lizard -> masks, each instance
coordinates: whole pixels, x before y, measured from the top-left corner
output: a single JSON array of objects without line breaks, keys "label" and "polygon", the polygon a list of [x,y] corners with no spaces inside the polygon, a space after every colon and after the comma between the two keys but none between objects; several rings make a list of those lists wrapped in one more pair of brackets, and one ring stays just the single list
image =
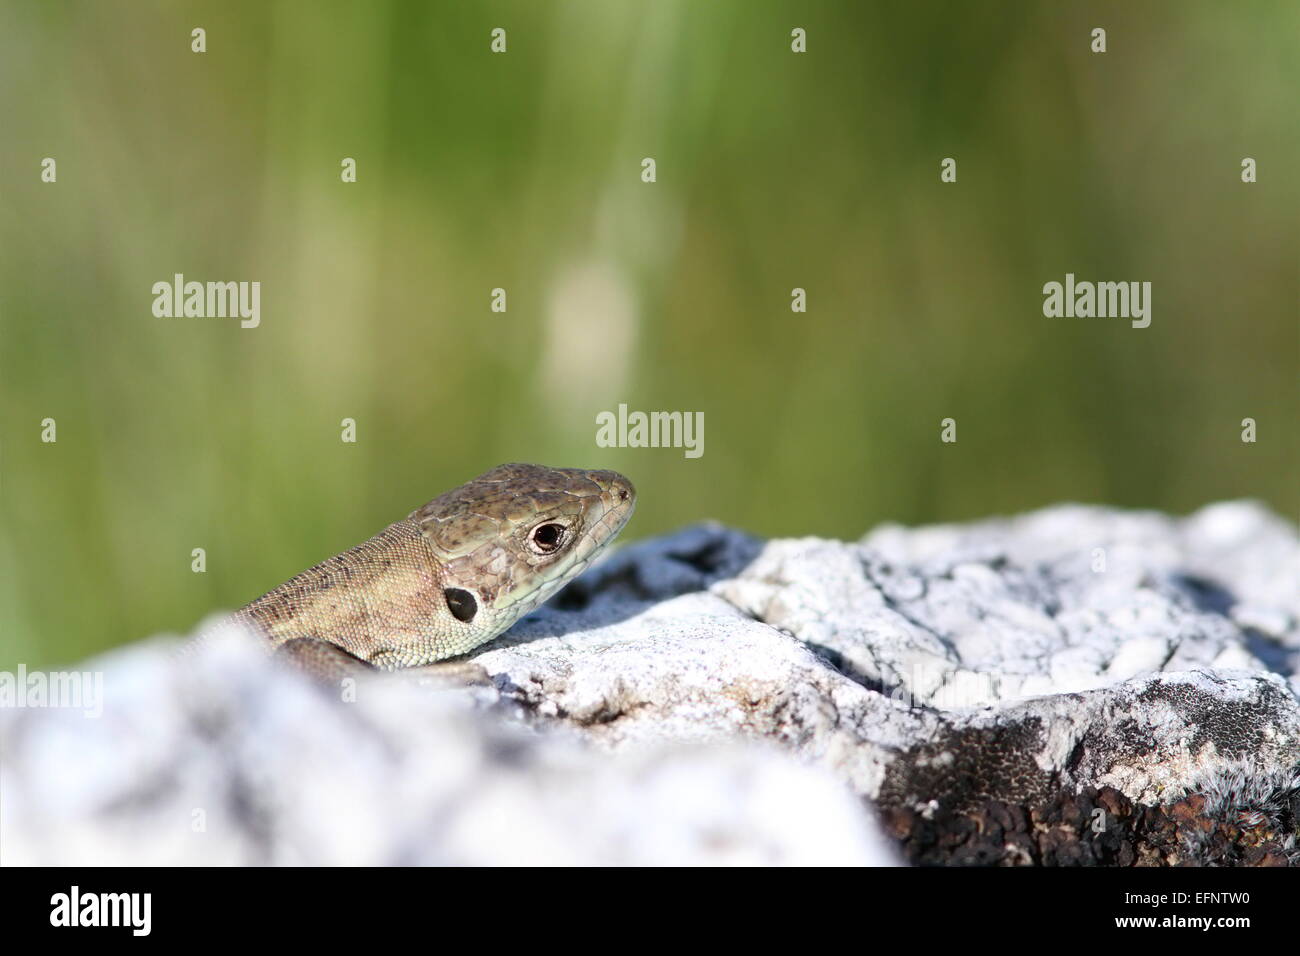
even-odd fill
[{"label": "lizard", "polygon": [[513,463],[500,465],[425,504],[366,541],[304,571],[242,607],[227,619],[269,641],[274,652],[321,678],[353,672],[365,665],[385,671],[420,666],[466,654],[496,637],[586,569],[617,536],[634,511],[636,493],[631,481],[616,472]]}]

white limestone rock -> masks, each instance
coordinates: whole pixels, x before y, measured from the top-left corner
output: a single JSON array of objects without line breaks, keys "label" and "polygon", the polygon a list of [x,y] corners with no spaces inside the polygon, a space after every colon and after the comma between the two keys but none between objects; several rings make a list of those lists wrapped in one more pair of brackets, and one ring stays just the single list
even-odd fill
[{"label": "white limestone rock", "polygon": [[1031,803],[1063,787],[1112,786],[1138,802],[1165,802],[1202,781],[1241,771],[1290,779],[1300,764],[1300,547],[1294,527],[1252,503],[1211,505],[1187,518],[1066,504],[1013,518],[913,529],[883,526],[856,543],[805,538],[764,542],[716,525],[702,525],[622,549],[508,632],[466,659],[361,682],[351,703],[234,640],[202,645],[179,659],[166,644],[132,646],[102,661],[107,700],[97,720],[74,711],[0,710],[0,845],[6,863],[893,863],[867,802],[922,811],[967,807],[986,797]]},{"label": "white limestone rock", "polygon": [[541,735],[481,709],[470,691],[437,691],[408,680],[379,677],[360,680],[350,703],[267,656],[241,636],[218,634],[183,656],[167,641],[139,644],[85,666],[103,674],[105,700],[98,718],[77,709],[0,710],[0,855],[5,865],[454,864],[689,864],[894,865],[896,855],[858,799],[824,771],[801,765],[774,748],[735,739],[710,746],[653,745],[625,755],[599,754],[562,729]]},{"label": "white limestone rock", "polygon": [[[541,609],[474,657],[505,703],[543,723],[572,726],[603,745],[621,749],[650,741],[759,737],[834,770],[863,795],[891,802],[966,804],[983,796],[1025,800],[1056,786],[1113,785],[1134,800],[1157,800],[1229,759],[1256,760],[1263,770],[1300,764],[1300,715],[1296,693],[1300,548],[1294,528],[1253,503],[1213,505],[1188,518],[1066,505],[1011,519],[914,529],[881,528],[857,543],[809,539],[762,541],[715,525],[703,525],[624,549],[587,576],[554,607]],[[939,773],[946,761],[962,772]]]}]

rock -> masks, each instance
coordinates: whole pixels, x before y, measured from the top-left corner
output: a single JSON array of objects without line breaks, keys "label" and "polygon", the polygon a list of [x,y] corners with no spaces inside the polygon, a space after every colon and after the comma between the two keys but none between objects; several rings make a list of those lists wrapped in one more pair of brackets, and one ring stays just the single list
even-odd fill
[{"label": "rock", "polygon": [[1207,794],[1197,793],[1163,806],[1136,805],[1112,788],[1059,790],[1029,807],[989,799],[960,812],[945,810],[929,818],[911,809],[895,808],[886,812],[887,832],[901,843],[910,862],[923,865],[967,865],[1168,866],[1201,865],[1283,866],[1300,864],[1295,834],[1300,817],[1278,797],[1300,800],[1300,778],[1254,776],[1259,791],[1250,795],[1250,810],[1226,797],[1219,783],[1207,783]]},{"label": "rock", "polygon": [[[983,799],[1040,800],[1060,786],[1115,787],[1132,800],[1158,801],[1227,762],[1249,757],[1265,772],[1300,763],[1300,714],[1290,666],[1300,645],[1300,543],[1293,528],[1254,504],[1213,505],[1182,521],[1156,514],[1064,505],[1014,519],[916,529],[882,528],[856,543],[809,539],[760,541],[708,524],[625,549],[595,571],[557,608],[544,608],[475,656],[500,694],[524,716],[579,728],[593,741],[615,749],[651,741],[760,737],[836,772],[863,795],[887,803],[964,809]],[[1238,595],[1247,595],[1256,614],[1287,623],[1266,636],[1276,653],[1258,656],[1250,649],[1264,638],[1232,618]]]},{"label": "rock", "polygon": [[[263,862],[890,863],[895,844],[912,863],[1139,865],[1211,862],[1265,865],[1294,862],[1300,787],[1300,545],[1294,528],[1254,503],[1212,505],[1187,518],[1068,505],[1007,519],[912,529],[881,527],[857,542],[804,539],[763,541],[713,524],[625,547],[471,658],[362,683],[346,706],[255,652],[202,649],[181,662],[154,644],[127,650],[104,663],[110,698],[100,722],[50,710],[0,714],[6,773],[0,779],[6,853],[26,862]],[[189,829],[200,810],[207,832]]]},{"label": "rock", "polygon": [[348,686],[351,702],[264,654],[246,635],[216,632],[189,653],[178,655],[170,641],[138,645],[86,665],[104,674],[105,703],[99,718],[77,709],[8,710],[0,718],[0,839],[5,865],[49,865],[688,864],[893,865],[897,859],[855,797],[823,771],[797,764],[770,747],[733,741],[709,747],[653,745],[624,755],[597,754],[564,730],[538,734],[475,706],[474,692],[431,689],[409,680],[376,677]]}]

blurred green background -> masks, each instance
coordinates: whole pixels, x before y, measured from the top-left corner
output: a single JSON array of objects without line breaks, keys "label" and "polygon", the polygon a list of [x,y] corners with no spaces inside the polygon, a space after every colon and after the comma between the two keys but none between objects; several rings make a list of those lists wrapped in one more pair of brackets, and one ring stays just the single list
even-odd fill
[{"label": "blurred green background", "polygon": [[[514,460],[621,469],[641,496],[629,541],[710,517],[763,534],[856,537],[876,523],[967,519],[1074,500],[1184,512],[1220,498],[1255,497],[1290,516],[1297,512],[1297,91],[1300,87],[1300,6],[1293,2],[995,3],[753,2],[68,2],[4,0],[0,27],[0,667],[53,665],[235,607],[494,464]],[[1041,287],[1070,271],[1081,279],[1153,282],[1153,325],[1137,331],[1120,319],[1045,319]],[[154,318],[151,285],[180,272],[190,279],[261,281],[261,328],[242,331],[235,320]],[[594,416],[623,402],[633,409],[704,411],[705,456],[688,461],[678,449],[598,449]],[[958,444],[939,443],[943,417],[958,419]],[[1108,29],[1108,53],[1089,52],[1092,27]],[[1259,161],[1258,184],[1239,181],[1244,156]],[[507,29],[508,53],[488,51],[493,27]],[[942,158],[958,160],[957,184],[939,182]],[[342,157],[358,160],[358,183],[340,182]],[[1239,441],[1245,416],[1259,421],[1258,444]],[[808,313],[790,312],[793,287],[808,289]],[[508,290],[508,313],[489,311],[492,288]],[[57,419],[58,444],[40,443],[44,417]],[[789,51],[794,26],[807,29],[808,53]],[[357,419],[358,443],[340,442],[342,418]],[[39,182],[45,156],[57,159],[58,183]],[[193,27],[207,29],[207,53],[190,52]],[[658,183],[640,182],[645,156],[657,159]],[[194,547],[207,549],[207,573],[190,572]]]}]

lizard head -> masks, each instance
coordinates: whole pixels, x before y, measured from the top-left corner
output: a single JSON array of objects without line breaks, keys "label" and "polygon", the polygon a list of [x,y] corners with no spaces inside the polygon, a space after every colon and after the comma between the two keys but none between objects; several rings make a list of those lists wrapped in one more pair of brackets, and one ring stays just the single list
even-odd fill
[{"label": "lizard head", "polygon": [[579,574],[614,539],[633,513],[636,492],[630,480],[613,471],[555,468],[526,464],[504,464],[437,498],[411,515],[440,568],[445,617],[439,624],[450,646],[462,647],[461,654],[505,631],[519,618],[539,605]]}]

